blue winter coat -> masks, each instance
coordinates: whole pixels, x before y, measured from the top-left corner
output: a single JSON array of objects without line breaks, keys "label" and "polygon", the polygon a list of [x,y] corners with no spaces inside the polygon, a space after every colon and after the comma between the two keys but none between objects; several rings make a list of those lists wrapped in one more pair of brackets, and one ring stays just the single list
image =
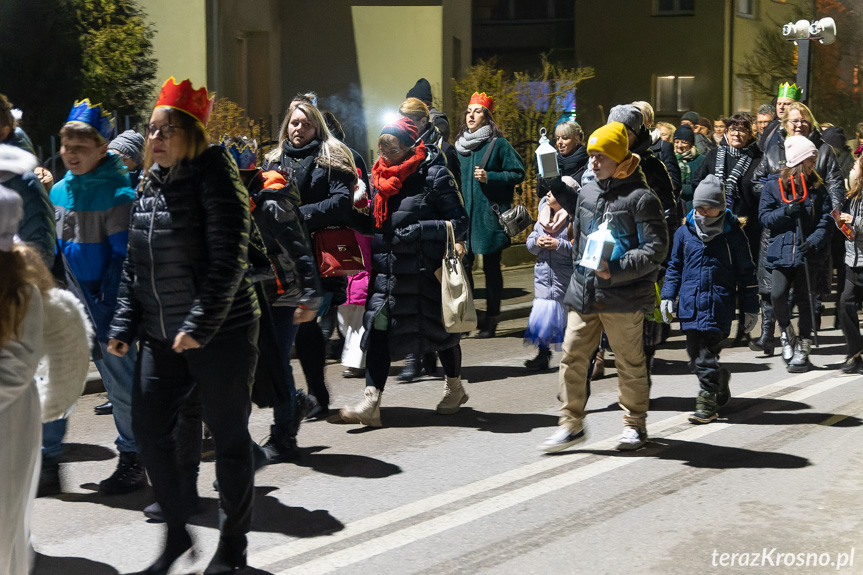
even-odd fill
[{"label": "blue winter coat", "polygon": [[[573,272],[572,247],[568,224],[554,236],[559,242],[557,249],[553,251],[542,248],[537,245],[537,240],[542,236],[547,234],[538,221],[527,239],[526,246],[530,253],[537,256],[534,273],[535,298],[555,300],[562,303]],[[546,201],[544,197],[540,202],[538,209],[540,213],[545,206]]]},{"label": "blue winter coat", "polygon": [[697,235],[694,222],[694,210],[687,215],[685,222],[675,233],[672,250],[661,294],[662,300],[672,300],[679,296],[678,315],[682,330],[718,331],[727,337],[736,314],[736,301],[739,293],[743,313],[758,313],[759,307],[757,281],[755,275],[755,266],[750,253],[748,241],[737,218],[730,210],[726,210],[723,233],[706,243]]},{"label": "blue winter coat", "polygon": [[[762,190],[759,207],[759,219],[764,228],[769,229],[770,237],[765,256],[765,265],[768,270],[784,267],[797,267],[803,265],[803,255],[798,248],[805,240],[815,248],[809,254],[808,259],[813,262],[828,258],[829,231],[835,225],[830,214],[832,207],[831,199],[823,185],[810,184],[808,197],[803,203],[804,209],[801,215],[803,238],[799,237],[797,220],[785,214],[785,204],[781,198],[778,177],[772,176]],[[791,191],[786,189],[786,195],[790,195]]]}]

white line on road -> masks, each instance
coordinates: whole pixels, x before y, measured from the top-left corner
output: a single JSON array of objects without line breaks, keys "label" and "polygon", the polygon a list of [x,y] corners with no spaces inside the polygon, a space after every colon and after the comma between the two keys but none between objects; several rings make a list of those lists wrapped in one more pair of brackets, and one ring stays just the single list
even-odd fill
[{"label": "white line on road", "polygon": [[[639,458],[609,458],[532,484],[389,534],[385,537],[363,543],[295,566],[278,574],[325,574],[483,517],[495,512],[643,459]],[[418,515],[457,501],[471,497],[574,462],[592,455],[591,453],[581,453],[567,457],[544,458],[534,463],[381,513],[345,525],[344,529],[330,536],[289,542],[260,552],[251,557],[249,563],[260,566],[268,566],[285,560]],[[764,397],[831,374],[821,371],[812,371],[736,396],[748,398]],[[783,396],[783,400],[798,401],[857,379],[844,377],[832,377],[822,382]],[[723,429],[730,424],[713,423],[675,433],[671,438],[694,439]],[[688,414],[679,414],[649,426],[650,436],[656,436],[687,421]],[[594,451],[612,449],[617,443],[612,437],[586,446],[582,449]]]}]

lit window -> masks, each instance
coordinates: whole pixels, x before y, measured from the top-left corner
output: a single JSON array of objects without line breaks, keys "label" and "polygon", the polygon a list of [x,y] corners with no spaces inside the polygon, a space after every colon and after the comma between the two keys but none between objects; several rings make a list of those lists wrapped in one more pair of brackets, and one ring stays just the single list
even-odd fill
[{"label": "lit window", "polygon": [[687,111],[693,108],[693,99],[695,76],[659,76],[656,83],[656,96],[655,100],[658,112],[673,113]]}]

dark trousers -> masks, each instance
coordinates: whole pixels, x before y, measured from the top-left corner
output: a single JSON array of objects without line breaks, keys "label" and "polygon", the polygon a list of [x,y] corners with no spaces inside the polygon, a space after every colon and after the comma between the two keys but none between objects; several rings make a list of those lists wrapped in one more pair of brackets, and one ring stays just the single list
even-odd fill
[{"label": "dark trousers", "polygon": [[863,295],[863,268],[851,268],[846,266],[844,275],[845,279],[844,288],[841,294],[837,311],[841,328],[847,343],[847,357],[850,358],[861,353],[863,349],[863,339],[860,332],[857,304]]},{"label": "dark trousers", "polygon": [[687,352],[694,367],[695,373],[700,385],[700,389],[714,394],[719,391],[720,380],[725,369],[719,365],[720,345],[724,337],[719,331],[709,331],[685,330]]},{"label": "dark trousers", "polygon": [[320,405],[326,409],[329,405],[329,393],[325,384],[324,371],[326,359],[326,340],[318,321],[311,321],[300,324],[297,332],[295,342],[298,357],[306,379],[309,393],[315,397]]},{"label": "dark trousers", "polygon": [[773,304],[774,316],[781,329],[785,329],[791,324],[791,312],[789,304],[789,294],[793,286],[793,299],[798,308],[799,313],[798,330],[801,337],[807,339],[811,337],[812,329],[811,301],[807,286],[806,275],[804,265],[794,268],[777,268],[772,271],[772,278],[771,299]]},{"label": "dark trousers", "polygon": [[[369,335],[366,352],[366,386],[371,386],[383,390],[388,377],[391,364],[391,358],[388,345],[388,333],[382,330],[372,329]],[[462,357],[461,345],[457,343],[454,347],[437,352],[446,376],[451,378],[460,376]]]},{"label": "dark trousers", "polygon": [[143,341],[133,393],[134,431],[141,448],[141,454],[169,529],[182,528],[195,510],[197,490],[196,481],[183,454],[190,446],[177,446],[176,436],[180,422],[179,414],[189,399],[194,403],[195,393],[200,400],[201,414],[214,439],[216,458],[216,474],[220,487],[220,530],[223,538],[243,537],[250,529],[252,513],[254,471],[251,440],[248,430],[248,421],[251,408],[250,387],[257,359],[256,341],[259,326],[256,320],[252,325],[217,334],[205,348],[175,353],[168,342]]},{"label": "dark trousers", "polygon": [[[503,250],[483,255],[483,271],[485,275],[486,287],[486,317],[495,317],[499,315],[501,303],[503,284],[503,280],[501,268],[501,259],[502,251]],[[472,270],[475,256],[472,252],[468,252],[464,260],[465,269],[472,292],[474,288],[474,282],[472,274]]]}]

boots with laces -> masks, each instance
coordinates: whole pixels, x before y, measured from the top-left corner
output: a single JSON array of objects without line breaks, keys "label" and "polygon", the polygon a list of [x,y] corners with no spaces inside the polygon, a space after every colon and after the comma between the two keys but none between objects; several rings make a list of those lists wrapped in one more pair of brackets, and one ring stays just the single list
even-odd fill
[{"label": "boots with laces", "polygon": [[783,358],[786,363],[790,362],[793,356],[796,342],[796,337],[793,326],[790,325],[785,328],[780,328],[780,340]]},{"label": "boots with laces", "polygon": [[436,411],[440,414],[453,414],[458,412],[461,406],[468,401],[469,397],[462,385],[460,377],[453,377],[455,378],[446,377],[443,397],[437,406]]},{"label": "boots with laces", "polygon": [[345,407],[341,409],[339,413],[343,422],[348,423],[357,423],[372,427],[382,427],[380,416],[380,407],[382,391],[372,386],[366,386],[363,400],[353,407]]},{"label": "boots with laces", "polygon": [[793,356],[787,367],[788,373],[804,373],[809,371],[812,369],[812,365],[809,360],[809,355],[811,351],[811,340],[806,338],[799,338],[795,346]]}]

